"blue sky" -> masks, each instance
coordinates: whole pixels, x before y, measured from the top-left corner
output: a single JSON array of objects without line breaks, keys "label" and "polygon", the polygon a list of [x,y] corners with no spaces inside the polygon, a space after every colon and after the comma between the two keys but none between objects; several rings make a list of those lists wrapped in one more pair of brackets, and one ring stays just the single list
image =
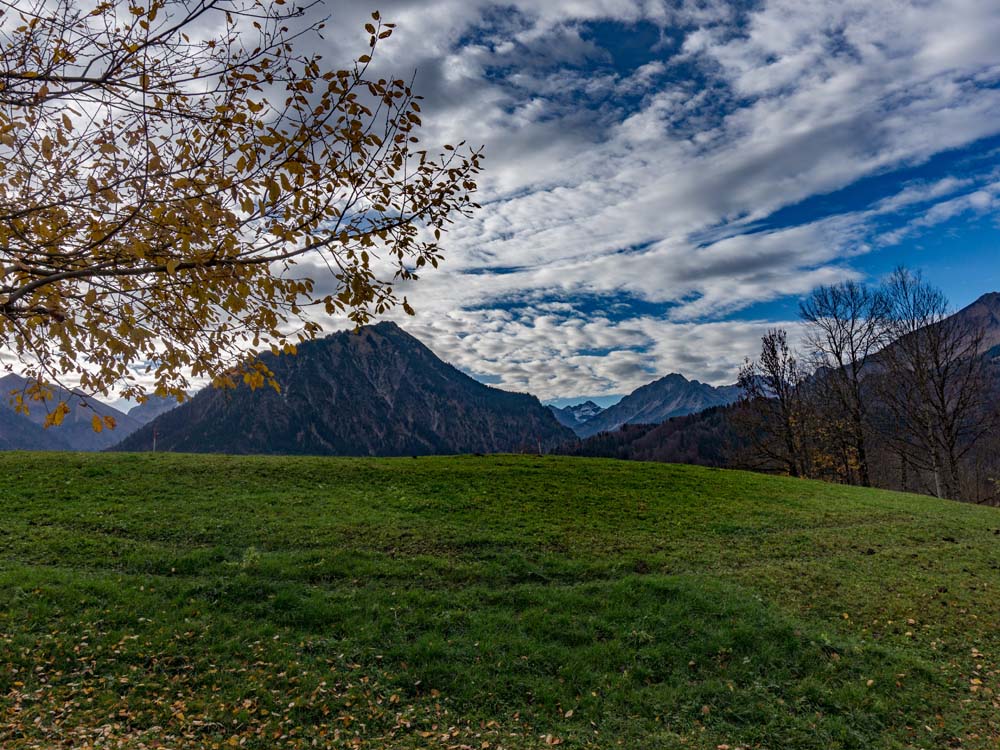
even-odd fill
[{"label": "blue sky", "polygon": [[[611,398],[674,370],[711,383],[727,383],[770,325],[794,326],[798,300],[818,284],[853,279],[875,282],[899,263],[920,269],[961,307],[1000,284],[1000,4],[978,0],[762,0],[753,3],[712,0],[513,0],[502,5],[478,0],[390,0],[378,8],[398,29],[376,60],[385,71],[417,72],[416,87],[424,96],[425,144],[467,141],[487,146],[479,214],[448,233],[444,266],[405,290],[419,315],[399,321],[445,359],[492,384],[553,399]],[[358,49],[364,11],[352,2],[333,4],[332,58]]]}]

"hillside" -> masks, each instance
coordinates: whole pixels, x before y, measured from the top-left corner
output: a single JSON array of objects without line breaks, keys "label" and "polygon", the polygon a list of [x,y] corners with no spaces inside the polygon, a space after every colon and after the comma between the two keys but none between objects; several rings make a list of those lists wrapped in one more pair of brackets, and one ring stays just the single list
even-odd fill
[{"label": "hillside", "polygon": [[734,428],[731,419],[734,405],[719,407],[713,407],[697,413],[671,418],[659,424],[627,424],[612,432],[604,432],[564,444],[556,451],[565,455],[588,457],[690,464],[714,467],[726,467],[737,466],[744,441]]},{"label": "hillside", "polygon": [[956,314],[963,325],[971,329],[980,329],[984,330],[983,350],[989,350],[1000,346],[1000,293],[992,292],[982,296],[970,305],[962,309]]},{"label": "hillside", "polygon": [[624,398],[574,429],[579,436],[586,437],[605,431],[613,431],[625,424],[659,424],[671,418],[696,413],[709,408],[733,403],[740,397],[739,389],[735,386],[716,387],[696,380],[689,380],[679,374],[673,373],[637,389]]},{"label": "hillside", "polygon": [[1000,738],[997,697],[1000,668],[1000,573],[996,559],[1000,512],[921,497],[694,467],[563,458],[487,457],[371,459],[12,453],[0,455],[0,649],[0,745],[9,750],[43,747],[296,748],[571,748],[769,748],[794,750],[940,748],[993,749]]},{"label": "hillside", "polygon": [[[140,423],[128,415],[108,405],[79,393],[59,388],[54,389],[53,401],[29,403],[30,412],[27,416],[16,413],[10,399],[12,391],[24,391],[29,385],[29,381],[15,373],[0,377],[0,450],[56,450],[99,451],[114,445],[139,427]],[[58,427],[43,428],[51,403],[63,399],[72,410]],[[92,418],[95,414],[99,416],[112,416],[117,424],[116,428],[98,433],[93,430]]]},{"label": "hillside", "polygon": [[128,416],[136,421],[140,425],[144,425],[159,416],[177,407],[178,403],[175,397],[159,397],[154,394],[149,396],[145,403],[135,405],[128,412]]},{"label": "hillside", "polygon": [[295,356],[263,355],[261,359],[274,373],[282,389],[239,387],[233,391],[206,388],[177,408],[164,413],[116,446],[117,450],[140,451],[152,449],[155,431],[157,450],[243,454],[382,455],[412,455],[533,451],[553,447],[573,436],[534,396],[508,392],[481,384],[436,357],[428,348],[393,323],[380,323],[356,333],[345,331],[300,346]]},{"label": "hillside", "polygon": [[[61,440],[57,431],[51,429],[47,430],[27,417],[7,407],[5,400],[0,407],[0,450],[69,450],[70,446],[65,441]],[[0,392],[0,398],[4,398],[7,394]]]}]

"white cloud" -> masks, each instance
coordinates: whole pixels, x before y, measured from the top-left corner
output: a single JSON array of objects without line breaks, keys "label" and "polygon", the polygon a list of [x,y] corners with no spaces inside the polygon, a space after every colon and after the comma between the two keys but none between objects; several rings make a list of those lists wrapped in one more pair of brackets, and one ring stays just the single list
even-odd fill
[{"label": "white cloud", "polygon": [[[424,143],[466,141],[488,146],[479,213],[447,234],[445,265],[404,290],[420,314],[404,325],[455,365],[545,397],[622,393],[672,369],[713,383],[731,382],[743,357],[755,350],[769,322],[725,319],[758,303],[806,293],[816,284],[864,276],[855,259],[950,216],[998,210],[996,186],[964,175],[909,185],[873,205],[830,216],[805,216],[765,230],[760,223],[782,208],[1000,132],[1000,4],[978,0],[764,0],[748,12],[725,0],[513,0],[501,6],[486,0],[385,0],[378,8],[398,29],[377,53],[378,70],[417,75],[416,90],[426,96]],[[616,68],[585,28],[588,21],[653,22],[663,33],[655,54],[629,70]],[[368,9],[359,3],[335,4],[325,56],[333,66],[364,50]],[[895,233],[876,236],[877,221],[922,204],[926,213]],[[613,306],[623,296],[639,303],[623,310]],[[599,301],[583,307],[580,294]]]},{"label": "white cloud", "polygon": [[[512,388],[529,389],[544,397],[623,392],[672,369],[713,382],[731,381],[742,357],[755,349],[767,321],[726,321],[725,316],[768,300],[806,293],[816,285],[865,275],[851,261],[903,235],[875,236],[875,220],[921,203],[933,205],[905,233],[964,212],[997,210],[994,192],[962,176],[909,186],[873,206],[760,231],[756,224],[783,207],[1000,132],[1000,66],[994,41],[1000,37],[1000,6],[974,1],[768,0],[743,16],[727,2],[660,3],[625,0],[515,0],[503,10],[480,0],[390,3],[381,11],[400,25],[383,62],[391,68],[418,68],[418,87],[426,86],[427,138],[487,144],[482,212],[447,236],[447,263],[405,291],[421,313],[409,327],[453,362]],[[649,21],[683,41],[680,54],[655,58],[625,72],[609,68],[581,24],[592,20]],[[641,302],[672,304],[660,314],[589,309],[553,309],[553,299],[569,307],[579,295],[611,300],[624,295]]]},{"label": "white cloud", "polygon": [[441,319],[400,320],[405,329],[425,342],[440,357],[466,371],[497,380],[507,389],[530,392],[546,400],[566,394],[609,395],[626,393],[672,370],[710,382],[732,384],[745,357],[758,353],[761,335],[770,327],[784,326],[797,336],[796,322],[736,321],[706,323],[678,323],[646,316],[615,322],[604,316],[590,316],[585,320],[573,315],[512,315],[506,310],[458,310]]}]

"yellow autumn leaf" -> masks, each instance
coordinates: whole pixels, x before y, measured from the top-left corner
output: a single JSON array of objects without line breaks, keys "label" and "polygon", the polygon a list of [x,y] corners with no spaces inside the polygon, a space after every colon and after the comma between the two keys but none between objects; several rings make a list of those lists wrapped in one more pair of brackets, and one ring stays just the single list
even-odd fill
[{"label": "yellow autumn leaf", "polygon": [[46,428],[61,425],[65,417],[69,414],[70,410],[68,406],[65,402],[60,402],[55,408],[55,409],[47,414],[44,425]]},{"label": "yellow autumn leaf", "polygon": [[[453,155],[447,165],[415,147],[418,123],[404,117],[412,96],[404,79],[358,80],[354,53],[345,55],[341,70],[294,49],[298,34],[270,34],[283,20],[277,3],[254,4],[260,33],[245,28],[247,46],[228,44],[227,23],[225,10],[210,3],[202,20],[215,18],[195,35],[181,16],[176,25],[150,26],[163,0],[144,6],[100,1],[94,9],[78,15],[59,14],[60,3],[42,3],[23,27],[12,25],[0,55],[4,69],[23,71],[34,59],[50,61],[44,79],[25,89],[41,94],[47,81],[57,99],[42,107],[0,111],[0,142],[11,159],[0,164],[7,185],[19,185],[0,225],[0,271],[18,303],[0,310],[0,327],[11,332],[24,374],[52,378],[37,362],[83,376],[88,391],[120,390],[133,399],[149,387],[171,393],[188,376],[234,387],[249,366],[232,368],[249,336],[259,336],[261,346],[283,350],[323,334],[303,300],[313,297],[313,282],[289,270],[299,257],[320,248],[329,253],[332,289],[319,302],[361,324],[400,303],[389,282],[357,271],[362,247],[374,258],[379,250],[403,263],[433,254],[417,232],[437,230],[469,211],[481,154]],[[54,84],[68,62],[82,66],[102,48],[121,56],[122,91],[87,79],[70,86]],[[225,48],[225,76],[204,88],[191,83],[216,69]],[[70,411],[50,394],[48,425],[60,424]],[[271,374],[255,372],[248,381],[255,387],[272,384]],[[389,29],[374,15],[370,30],[376,37]],[[361,46],[364,62],[375,56],[374,48]],[[421,162],[411,171],[404,167],[417,152]],[[34,50],[27,63],[17,55],[25,49]],[[368,108],[379,101],[400,106]]]}]

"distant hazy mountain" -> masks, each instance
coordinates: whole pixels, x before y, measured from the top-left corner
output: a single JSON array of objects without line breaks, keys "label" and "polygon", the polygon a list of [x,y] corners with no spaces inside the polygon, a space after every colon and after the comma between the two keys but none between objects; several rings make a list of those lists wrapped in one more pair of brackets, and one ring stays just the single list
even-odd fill
[{"label": "distant hazy mountain", "polygon": [[588,401],[581,403],[560,408],[549,404],[549,408],[559,423],[575,431],[585,423],[603,412],[603,408],[592,401]]},{"label": "distant hazy mountain", "polygon": [[[0,449],[100,451],[113,445],[139,427],[139,422],[116,409],[82,394],[57,388],[53,400],[48,402],[29,402],[30,413],[26,416],[16,413],[11,402],[11,391],[23,391],[29,387],[29,381],[15,373],[0,378]],[[47,414],[59,400],[65,400],[71,410],[60,425],[43,428]],[[99,434],[92,429],[92,418],[94,414],[113,417],[118,425],[114,430],[105,429]]]},{"label": "distant hazy mountain", "polygon": [[353,455],[405,455],[518,451],[551,448],[574,436],[533,396],[508,392],[483,385],[437,358],[428,348],[394,324],[382,323],[353,332],[342,332],[300,346],[297,355],[275,357],[267,353],[261,357],[283,387],[280,394],[267,387],[252,391],[243,385],[231,391],[208,388],[176,408],[161,415],[115,447],[119,450],[151,450],[155,430],[158,450],[200,452]]},{"label": "distant hazy mountain", "polygon": [[695,380],[690,381],[681,375],[674,373],[639,388],[614,405],[604,410],[598,415],[579,426],[575,431],[584,438],[605,431],[613,431],[625,424],[658,424],[674,417],[696,413],[714,406],[727,405],[738,400],[740,393],[738,386],[715,387]]},{"label": "distant hazy mountain", "polygon": [[140,425],[144,425],[164,413],[179,406],[177,400],[173,397],[162,397],[151,394],[145,403],[134,406],[128,412],[128,416],[137,421]]},{"label": "distant hazy mountain", "polygon": [[60,439],[59,434],[52,429],[47,430],[36,424],[26,417],[7,408],[0,408],[0,450],[70,450],[69,446],[65,441]]}]

